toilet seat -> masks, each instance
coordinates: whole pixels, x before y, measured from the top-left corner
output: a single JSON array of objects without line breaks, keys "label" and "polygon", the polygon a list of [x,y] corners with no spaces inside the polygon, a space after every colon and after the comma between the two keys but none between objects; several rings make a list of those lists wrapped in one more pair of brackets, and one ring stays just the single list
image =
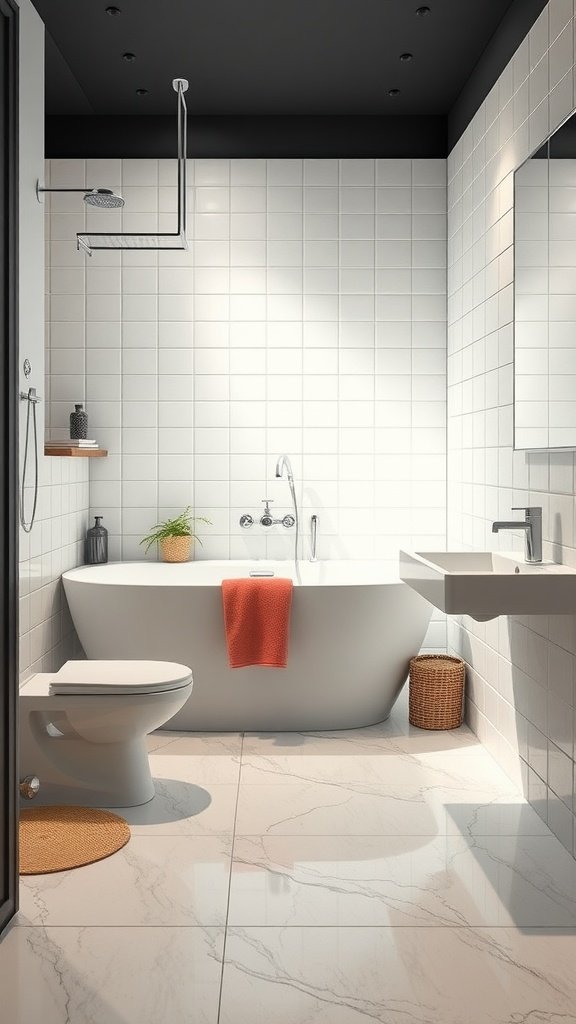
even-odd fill
[{"label": "toilet seat", "polygon": [[188,686],[192,680],[192,674],[189,667],[177,663],[157,661],[123,660],[87,660],[85,661],[68,661],[50,680],[48,688],[50,695],[83,695],[114,694],[121,695],[157,693],[175,690]]}]

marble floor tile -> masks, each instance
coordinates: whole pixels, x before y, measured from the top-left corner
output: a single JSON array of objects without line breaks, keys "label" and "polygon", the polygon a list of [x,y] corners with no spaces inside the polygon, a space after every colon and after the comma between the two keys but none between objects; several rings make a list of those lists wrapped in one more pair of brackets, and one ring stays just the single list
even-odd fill
[{"label": "marble floor tile", "polygon": [[522,824],[535,834],[548,834],[548,829],[535,814],[518,815],[518,805],[524,808],[525,804],[510,782],[507,791],[477,788],[442,788],[430,782],[419,785],[381,784],[380,786],[331,782],[297,781],[282,784],[240,785],[236,824],[236,835],[385,835],[430,836],[438,834],[482,834],[482,829],[488,827],[513,834]]},{"label": "marble floor tile", "polygon": [[367,837],[265,836],[235,839],[228,923],[233,926],[424,926],[455,925],[465,926],[576,927],[576,862],[553,837],[487,837],[467,839],[458,836],[426,837]]},{"label": "marble floor tile", "polygon": [[195,738],[191,743],[183,737],[167,744],[152,752],[149,759],[152,775],[156,778],[175,778],[192,782],[198,785],[227,784],[236,784],[239,780],[241,760],[239,747],[220,745],[220,749],[215,743],[201,743]]},{"label": "marble floor tile", "polygon": [[111,808],[127,820],[134,835],[232,835],[233,831],[238,791],[238,784],[201,785],[177,776],[183,774],[187,776],[194,773],[184,770],[182,765],[176,763],[167,777],[159,777],[152,765],[156,796],[146,804],[130,808]]},{"label": "marble floor tile", "polygon": [[149,753],[158,750],[172,741],[168,732],[157,731],[148,735],[146,738],[146,744]]},{"label": "marble floor tile", "polygon": [[[241,752],[243,738],[241,733],[189,733],[181,731],[159,730],[147,736],[148,748],[151,753],[161,750],[163,754],[183,753],[191,756],[206,757],[239,757]],[[171,750],[165,750],[169,745]]]},{"label": "marble floor tile", "polygon": [[576,1021],[576,933],[571,931],[447,928],[228,928],[221,1008],[219,1024],[429,1024],[572,1024]]},{"label": "marble floor tile", "polygon": [[[22,879],[21,914],[0,945],[0,1023],[12,1024],[390,1024],[576,1024],[576,864],[468,729],[432,734],[408,726],[402,704],[387,722],[369,728],[327,733],[225,735],[160,732],[149,737],[150,762],[157,792],[150,804],[118,811],[131,823],[133,836],[127,847],[109,859],[76,871]],[[224,949],[225,959],[221,1005],[218,1011]]]},{"label": "marble floor tile", "polygon": [[2,941],[0,960],[1,1020],[7,1024],[183,1024],[217,1024],[224,932],[217,928],[137,928],[13,927]]},{"label": "marble floor tile", "polygon": [[232,839],[223,837],[161,836],[133,836],[127,846],[111,857],[79,869],[51,874],[23,877],[21,881],[19,923],[50,926],[197,926],[223,926],[226,922]]},{"label": "marble floor tile", "polygon": [[395,741],[398,746],[414,755],[427,752],[456,752],[460,755],[475,755],[486,756],[486,750],[472,731],[465,724],[458,729],[443,731],[423,730],[409,724],[407,717],[400,722],[396,719],[392,720],[398,727],[398,732]]},{"label": "marble floor tile", "polygon": [[491,801],[473,803],[454,803],[449,793],[448,800],[443,804],[445,829],[447,833],[468,836],[548,836],[552,834],[543,820],[527,802],[517,794],[512,797],[501,797]]},{"label": "marble floor tile", "polygon": [[462,789],[468,787],[491,791],[495,794],[515,791],[515,787],[491,757],[462,757],[457,752],[425,753],[417,756],[398,750],[381,750],[377,753],[366,754],[349,751],[348,755],[326,754],[292,754],[244,755],[242,761],[241,784],[290,784],[295,781],[319,783],[365,784],[369,786],[411,785],[420,787],[433,786]]},{"label": "marble floor tile", "polygon": [[367,728],[325,732],[283,733],[248,733],[244,734],[243,753],[247,755],[320,754],[345,756],[351,754],[377,754],[382,751],[415,753],[451,751],[487,757],[486,750],[467,726],[452,731],[430,731],[418,729],[410,725],[406,718],[391,717],[386,721]]}]

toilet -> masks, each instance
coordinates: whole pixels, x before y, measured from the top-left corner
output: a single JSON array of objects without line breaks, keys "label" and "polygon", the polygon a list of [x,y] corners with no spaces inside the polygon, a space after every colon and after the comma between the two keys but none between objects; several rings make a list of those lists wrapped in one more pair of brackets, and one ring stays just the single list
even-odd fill
[{"label": "toilet", "polygon": [[36,673],[21,687],[19,699],[20,715],[20,778],[38,776],[41,788],[35,802],[45,804],[60,803],[93,806],[128,807],[145,803],[152,799],[155,792],[150,770],[146,740],[147,735],[167,722],[185,703],[192,691],[192,674],[189,667],[176,663],[155,661],[95,661],[67,661],[58,673]]}]

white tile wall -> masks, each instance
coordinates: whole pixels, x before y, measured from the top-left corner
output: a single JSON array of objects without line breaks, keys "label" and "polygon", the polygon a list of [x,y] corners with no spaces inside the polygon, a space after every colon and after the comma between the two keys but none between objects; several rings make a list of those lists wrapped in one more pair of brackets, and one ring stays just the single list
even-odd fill
[{"label": "white tile wall", "polygon": [[[19,532],[19,582],[20,680],[26,680],[32,671],[56,670],[67,657],[77,656],[78,644],[70,619],[63,605],[60,578],[61,572],[82,562],[81,538],[84,532],[88,513],[88,471],[84,460],[45,458],[43,454],[44,424],[39,414],[39,492],[37,518],[31,533]],[[29,0],[19,0],[20,36],[19,243],[19,307],[20,365],[27,356],[33,369],[29,381],[20,370],[20,390],[35,386],[39,395],[46,401],[43,333],[44,321],[43,283],[45,218],[36,198],[35,181],[42,177],[44,145],[44,25]],[[23,462],[27,406],[20,404],[20,472]],[[27,487],[24,510],[29,519],[33,496]],[[31,443],[28,467],[34,464]]]},{"label": "white tile wall", "polygon": [[[273,479],[277,454],[287,451],[293,462],[303,516],[302,556],[309,554],[309,515],[320,514],[320,557],[388,559],[395,567],[399,546],[445,546],[446,166],[443,160],[197,160],[189,164],[190,253],[97,253],[89,261],[75,250],[75,232],[84,225],[150,229],[171,224],[175,193],[175,164],[171,161],[53,161],[50,165],[51,184],[95,184],[121,188],[127,202],[123,214],[84,213],[76,198],[53,196],[50,208],[50,431],[64,437],[72,402],[86,400],[92,433],[108,448],[111,457],[91,465],[91,510],[106,517],[113,558],[142,558],[140,539],[150,526],[189,503],[213,525],[202,529],[199,557],[289,557],[291,539],[282,528],[242,530],[238,520],[244,511],[258,517],[265,497],[273,499],[275,514],[290,510],[287,482]],[[429,644],[446,642],[441,623],[432,628]]]},{"label": "white tile wall", "polygon": [[[511,505],[542,505],[546,556],[576,566],[573,454],[526,454],[512,449],[513,265],[513,172],[574,109],[574,13],[572,0],[551,0],[449,157],[448,270],[448,545],[485,550],[495,546],[522,548],[522,538],[491,534],[491,521],[509,517]],[[570,851],[574,849],[574,675],[576,663],[576,621],[573,616],[500,619],[482,625],[466,619],[449,623],[449,638],[453,648],[467,658],[469,666],[468,718],[475,731],[509,773],[520,779],[531,802]]]},{"label": "white tile wall", "polygon": [[[40,482],[36,522],[30,534],[20,531],[20,562],[19,567],[20,589],[20,682],[24,681],[34,672],[56,671],[66,659],[83,657],[65,601],[60,577],[63,572],[84,562],[83,542],[88,522],[89,490],[87,460],[49,457],[42,457],[40,461]],[[26,507],[29,512],[32,501],[31,489],[27,488]]]},{"label": "white tile wall", "polygon": [[515,404],[515,443],[517,448],[543,448],[576,447],[576,406],[573,400],[576,378],[576,357],[572,343],[576,321],[576,232],[573,198],[576,184],[576,159],[555,159],[549,160],[531,159],[517,172],[515,186]]}]

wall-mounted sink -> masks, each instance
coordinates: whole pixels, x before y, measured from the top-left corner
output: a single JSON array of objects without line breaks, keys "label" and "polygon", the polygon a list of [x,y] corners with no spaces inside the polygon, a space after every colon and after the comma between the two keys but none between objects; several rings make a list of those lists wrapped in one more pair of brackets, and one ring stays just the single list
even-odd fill
[{"label": "wall-mounted sink", "polygon": [[529,564],[515,553],[468,552],[433,552],[413,553],[400,551],[400,578],[437,608],[449,614],[466,614],[480,621],[503,615],[568,614],[576,611],[576,571],[566,566],[548,562]]}]

